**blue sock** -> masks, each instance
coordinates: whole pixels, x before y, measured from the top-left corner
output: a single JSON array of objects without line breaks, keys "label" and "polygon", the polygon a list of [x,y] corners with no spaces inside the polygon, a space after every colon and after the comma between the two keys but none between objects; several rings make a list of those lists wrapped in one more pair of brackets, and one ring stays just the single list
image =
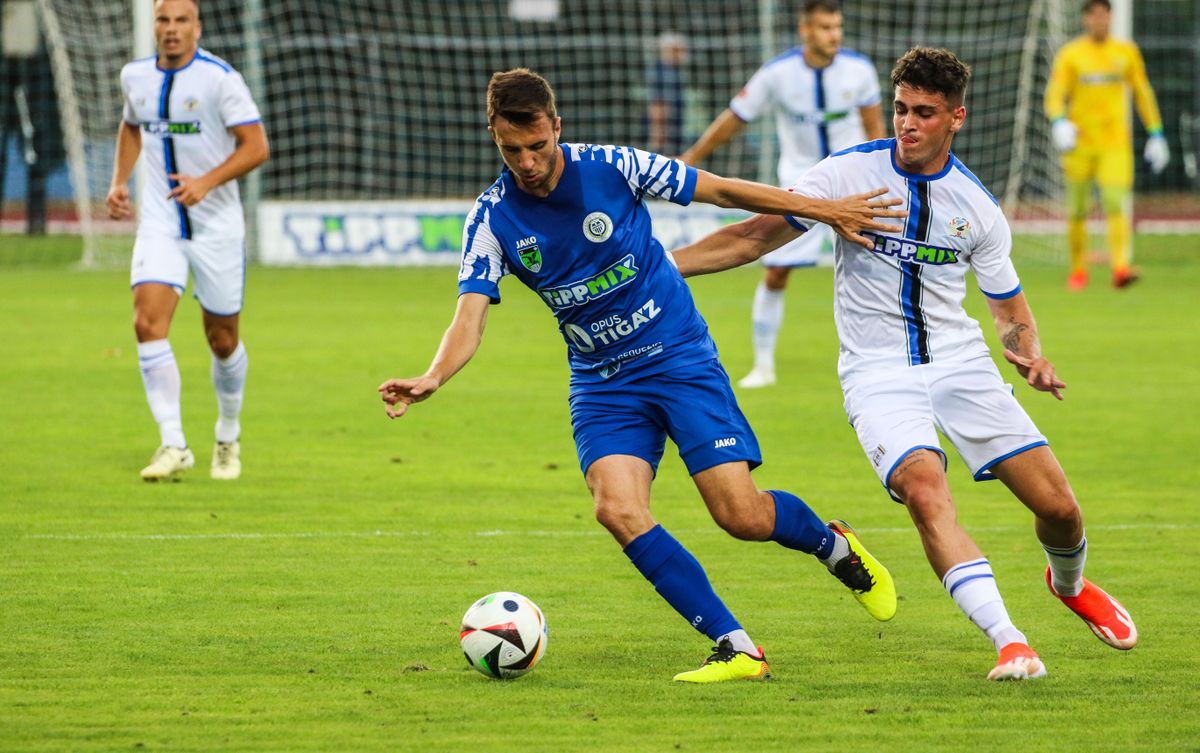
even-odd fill
[{"label": "blue sock", "polygon": [[660,526],[656,526],[626,545],[624,552],[634,565],[664,599],[695,628],[715,641],[732,631],[741,629],[740,625],[713,590],[701,565],[682,545]]},{"label": "blue sock", "polygon": [[814,555],[823,560],[833,553],[834,534],[828,527],[803,500],[787,492],[778,490],[770,490],[769,493],[774,497],[776,510],[775,527],[770,539],[786,547]]}]

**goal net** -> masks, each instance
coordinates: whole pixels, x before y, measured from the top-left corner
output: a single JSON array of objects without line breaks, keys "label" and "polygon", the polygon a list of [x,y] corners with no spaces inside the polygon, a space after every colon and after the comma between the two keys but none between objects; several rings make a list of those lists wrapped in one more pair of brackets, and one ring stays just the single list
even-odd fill
[{"label": "goal net", "polygon": [[[687,49],[677,73],[683,98],[682,139],[694,140],[763,62],[798,44],[796,25],[800,3],[775,0],[432,0],[325,2],[315,0],[202,0],[203,46],[242,70],[262,110],[272,147],[272,159],[257,173],[262,185],[244,193],[251,222],[256,200],[405,200],[474,197],[493,180],[501,165],[485,129],[484,90],[492,71],[525,65],[545,75],[557,88],[564,140],[647,145],[650,139],[650,97],[661,85],[659,53],[665,34]],[[1058,230],[1060,217],[1061,180],[1040,101],[1053,52],[1063,42],[1077,10],[1062,0],[1018,0],[983,4],[972,0],[845,1],[845,45],[872,59],[885,89],[892,61],[914,44],[950,47],[972,66],[975,80],[968,94],[969,123],[956,140],[957,153],[1008,210],[1017,232]],[[56,31],[51,37],[64,120],[81,211],[90,216],[88,262],[100,263],[107,259],[103,202],[112,168],[112,143],[121,112],[118,70],[132,56],[131,0],[37,0]],[[771,118],[763,118],[711,157],[705,166],[719,173],[774,183],[776,147]],[[1037,258],[1059,259],[1055,236],[1040,235],[1025,244]]]}]

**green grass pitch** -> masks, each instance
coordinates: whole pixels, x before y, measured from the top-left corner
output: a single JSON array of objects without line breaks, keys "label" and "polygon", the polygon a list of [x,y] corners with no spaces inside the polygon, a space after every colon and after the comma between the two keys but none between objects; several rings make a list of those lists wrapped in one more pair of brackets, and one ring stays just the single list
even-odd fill
[{"label": "green grass pitch", "polygon": [[[734,542],[713,525],[671,447],[654,488],[654,514],[704,563],[720,594],[767,651],[777,677],[770,683],[681,688],[669,678],[703,660],[709,646],[657,597],[594,520],[570,440],[564,348],[548,311],[528,292],[508,282],[476,360],[438,395],[400,421],[387,421],[374,389],[385,378],[423,372],[453,311],[456,283],[451,269],[313,270],[250,268],[243,332],[250,356],[241,481],[221,484],[207,477],[216,409],[197,307],[188,294],[171,333],[183,378],[184,422],[199,465],[184,482],[148,485],[136,476],[158,442],[137,371],[126,271],[86,272],[28,261],[62,241],[32,247],[8,235],[1,251],[25,261],[0,266],[0,745],[3,751],[466,751],[1066,751],[1200,751],[1198,488],[1200,357],[1198,238],[1139,238],[1145,281],[1120,294],[1104,286],[1103,269],[1085,294],[1067,294],[1061,268],[1032,264],[1021,270],[1049,355],[1069,386],[1063,404],[1018,384],[1016,393],[1048,436],[1084,505],[1091,545],[1088,574],[1123,600],[1138,621],[1142,643],[1127,654],[1107,648],[1046,592],[1030,517],[999,484],[974,484],[953,453],[950,472],[962,519],[991,558],[1011,614],[1049,665],[1049,678],[1025,685],[987,683],[994,652],[948,599],[928,568],[907,515],[883,494],[846,423],[836,378],[829,270],[798,273],[789,289],[777,388],[738,395],[764,446],[760,486],[793,489],[824,515],[846,517],[894,573],[902,600],[895,620],[876,624],[818,564],[775,545]],[[495,590],[519,590],[541,605],[551,626],[548,654],[533,674],[512,683],[491,682],[468,668],[457,645],[458,619],[475,598]],[[749,300],[759,272],[748,268],[693,281],[695,295],[734,378],[749,366]],[[968,307],[980,317],[985,305],[972,285]]]}]

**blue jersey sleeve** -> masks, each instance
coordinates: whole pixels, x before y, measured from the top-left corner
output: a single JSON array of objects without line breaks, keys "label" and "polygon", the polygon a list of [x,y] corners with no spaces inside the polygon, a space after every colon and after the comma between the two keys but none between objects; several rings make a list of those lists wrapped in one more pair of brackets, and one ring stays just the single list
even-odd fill
[{"label": "blue jersey sleeve", "polygon": [[569,149],[573,159],[579,161],[589,160],[606,162],[620,171],[634,196],[639,200],[645,197],[659,198],[684,206],[690,203],[694,195],[698,171],[680,160],[626,146],[577,145]]},{"label": "blue jersey sleeve", "polygon": [[459,294],[476,293],[487,295],[493,304],[500,302],[499,280],[509,271],[499,244],[491,230],[489,222],[491,204],[488,200],[489,193],[475,203],[464,224],[462,245],[463,251],[458,278]]}]

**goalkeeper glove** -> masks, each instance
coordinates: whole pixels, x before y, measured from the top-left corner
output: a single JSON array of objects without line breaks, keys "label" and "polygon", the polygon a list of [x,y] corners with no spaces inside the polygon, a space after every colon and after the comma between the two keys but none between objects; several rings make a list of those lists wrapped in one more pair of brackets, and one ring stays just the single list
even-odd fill
[{"label": "goalkeeper glove", "polygon": [[1074,123],[1065,118],[1059,118],[1052,123],[1052,141],[1056,149],[1061,152],[1068,152],[1074,149],[1076,142],[1077,129]]},{"label": "goalkeeper glove", "polygon": [[1155,175],[1160,174],[1166,167],[1170,160],[1170,151],[1166,140],[1162,132],[1150,136],[1144,148],[1144,158]]}]

